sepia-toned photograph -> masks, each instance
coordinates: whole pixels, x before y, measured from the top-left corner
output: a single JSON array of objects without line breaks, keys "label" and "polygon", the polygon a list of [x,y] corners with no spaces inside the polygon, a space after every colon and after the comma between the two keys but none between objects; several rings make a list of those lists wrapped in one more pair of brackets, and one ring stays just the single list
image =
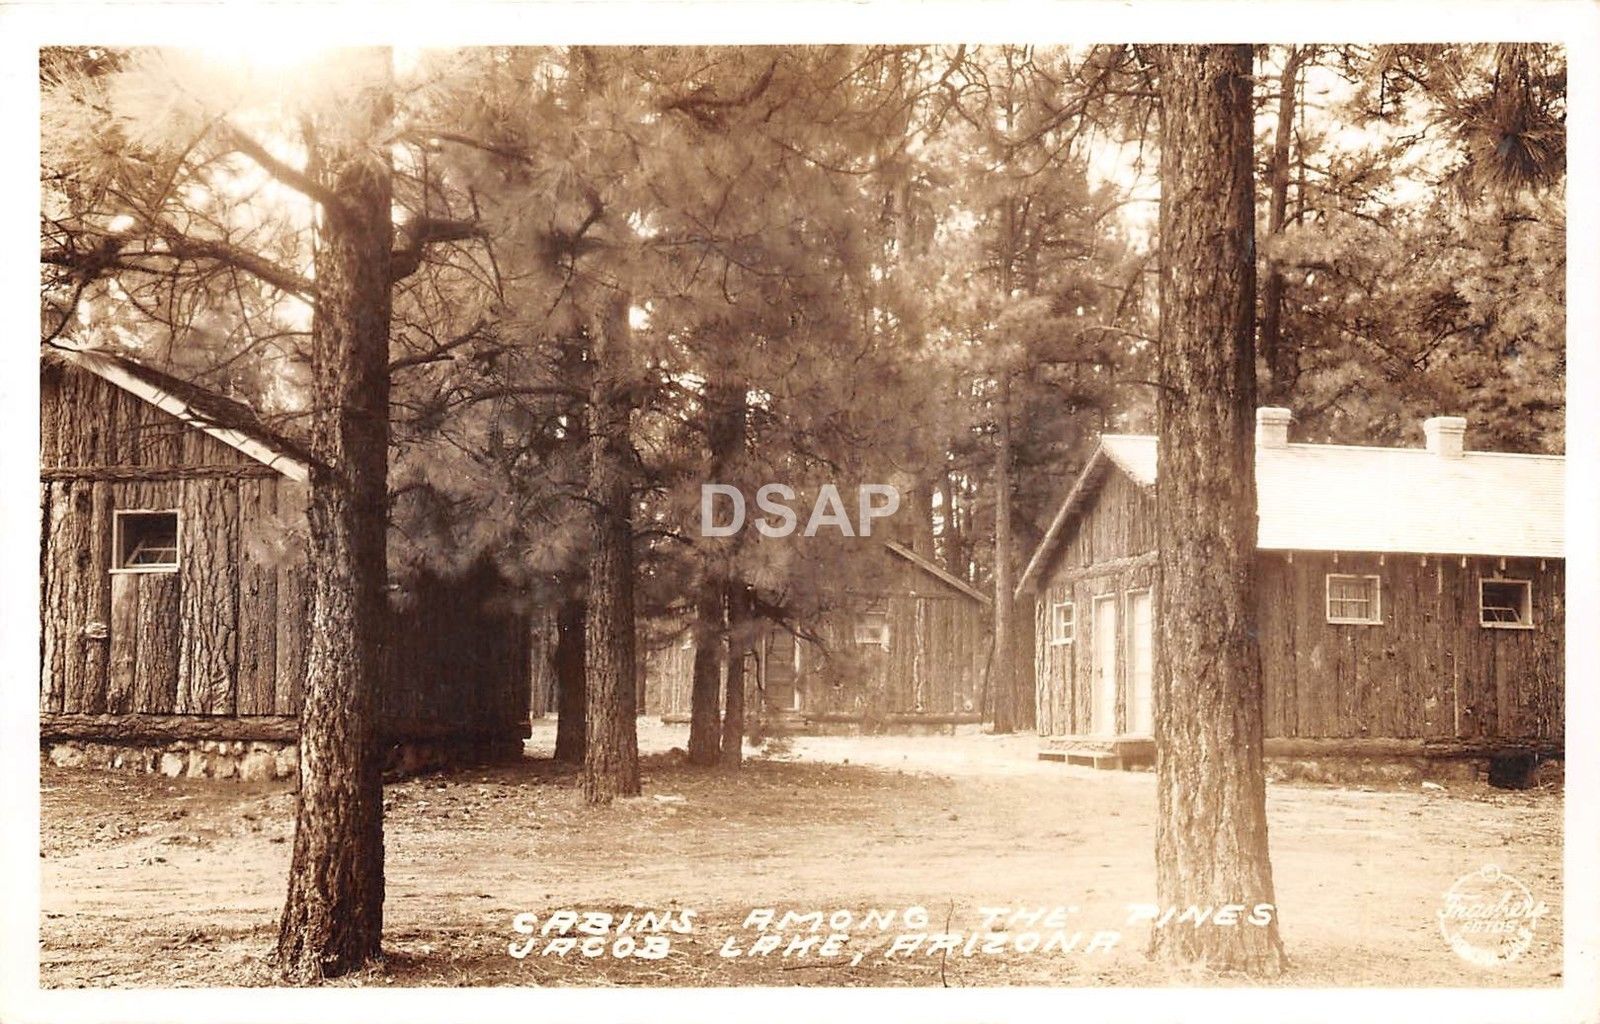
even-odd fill
[{"label": "sepia-toned photograph", "polygon": [[[22,923],[42,996],[102,989],[505,989],[599,989],[1516,989],[1562,997],[1592,925],[1569,901],[1566,724],[1570,653],[1568,541],[1592,509],[1569,513],[1568,181],[1569,46],[1513,31],[1468,42],[1363,42],[1364,22],[1318,20],[1292,42],[1074,42],[1064,27],[1012,42],[432,44],[295,32],[37,46],[36,78],[39,211],[37,453],[30,379],[15,381],[15,462],[38,468],[36,620],[9,627],[18,715],[37,705],[37,813],[5,824],[37,853],[37,914]],[[1589,538],[1573,579],[1595,575]]]}]

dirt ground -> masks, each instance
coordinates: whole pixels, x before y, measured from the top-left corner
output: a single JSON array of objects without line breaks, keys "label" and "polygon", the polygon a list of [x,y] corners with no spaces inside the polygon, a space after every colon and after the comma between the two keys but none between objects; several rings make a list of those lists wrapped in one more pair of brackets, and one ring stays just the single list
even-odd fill
[{"label": "dirt ground", "polygon": [[[572,772],[548,762],[554,725],[539,726],[523,763],[416,778],[387,786],[386,962],[339,985],[1235,985],[1242,980],[1175,970],[1145,958],[1148,924],[1126,925],[1128,904],[1154,900],[1153,776],[1040,763],[1029,737],[797,738],[734,773],[685,767],[669,749],[684,742],[684,730],[641,722],[646,795],[601,810],[581,804]],[[1289,970],[1277,983],[1304,986],[1378,985],[1535,986],[1561,982],[1561,792],[1373,789],[1281,784],[1268,788],[1272,857]],[[293,796],[285,785],[179,780],[46,766],[43,770],[41,983],[47,987],[272,985],[268,966],[287,865]],[[1442,937],[1437,915],[1451,883],[1488,862],[1519,879],[1549,906],[1528,952],[1506,965],[1480,968],[1458,957]],[[1066,927],[1046,919],[1041,927],[1082,936],[1071,950],[885,954],[900,934],[981,932],[981,908],[989,907],[1036,911],[1066,906]],[[852,914],[843,955],[723,956],[725,941],[744,954],[760,934],[743,927],[751,908]],[[601,956],[548,952],[547,939],[514,930],[517,914],[547,916],[562,909],[616,914]],[[647,933],[619,921],[623,913],[694,911],[692,933],[672,933],[665,958],[614,957],[621,934],[642,946]],[[927,924],[900,916],[863,927],[864,912],[924,908]],[[1102,930],[1121,936],[1110,949],[1083,947]],[[532,941],[532,956],[512,957],[507,948]],[[814,933],[791,925],[784,941]]]}]

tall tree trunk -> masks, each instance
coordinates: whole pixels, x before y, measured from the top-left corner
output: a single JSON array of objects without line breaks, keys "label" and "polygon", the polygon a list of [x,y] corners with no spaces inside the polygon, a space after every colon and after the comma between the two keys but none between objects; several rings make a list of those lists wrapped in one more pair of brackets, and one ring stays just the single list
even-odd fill
[{"label": "tall tree trunk", "polygon": [[703,766],[715,764],[719,760],[721,744],[719,694],[722,683],[722,649],[726,630],[724,604],[724,581],[711,573],[711,559],[707,558],[706,570],[700,582],[697,600],[693,641],[695,646],[691,680],[691,713],[688,753],[690,763]]},{"label": "tall tree trunk", "polygon": [[[1256,497],[1253,442],[1254,369],[1253,334],[1255,269],[1252,170],[1251,50],[1249,46],[1180,46],[1167,49],[1160,75],[1163,118],[1161,149],[1161,316],[1157,512],[1161,612],[1154,670],[1157,797],[1157,902],[1165,907],[1273,904],[1262,755],[1262,685],[1255,616]],[[1284,963],[1275,910],[1269,926],[1155,928],[1151,952],[1168,959],[1273,975]]]},{"label": "tall tree trunk", "polygon": [[358,50],[342,59],[372,65],[373,83],[358,99],[366,131],[329,133],[339,140],[317,150],[319,170],[342,204],[324,211],[315,260],[318,301],[312,325],[314,395],[311,445],[317,461],[310,480],[309,515],[312,578],[310,644],[300,723],[298,792],[292,856],[276,954],[284,978],[300,983],[347,973],[380,955],[384,886],[381,764],[375,744],[374,712],[383,665],[386,624],[386,529],[391,263],[391,171],[384,146],[376,144],[391,118],[388,49]]},{"label": "tall tree trunk", "polygon": [[[1288,189],[1290,181],[1290,156],[1296,106],[1297,81],[1300,68],[1310,53],[1310,47],[1290,46],[1286,56],[1279,87],[1277,117],[1269,175],[1268,215],[1267,234],[1272,237],[1281,234],[1286,222]],[[1283,340],[1281,326],[1284,289],[1284,277],[1278,260],[1268,257],[1262,291],[1261,321],[1259,332],[1261,352],[1268,374],[1265,398],[1274,403],[1284,403],[1292,390],[1296,359],[1292,348]]]},{"label": "tall tree trunk", "polygon": [[1011,377],[1008,370],[1001,375],[997,417],[997,444],[995,474],[995,529],[994,574],[995,588],[993,665],[991,687],[994,698],[994,733],[1012,733],[1017,725],[1013,638],[1014,603],[1012,598],[1011,543]]},{"label": "tall tree trunk", "polygon": [[588,406],[589,481],[588,498],[594,514],[589,570],[589,602],[586,626],[586,696],[587,720],[584,792],[589,803],[608,803],[615,797],[640,793],[636,720],[636,652],[632,532],[632,456],[630,443],[632,359],[628,300],[620,295],[609,300],[594,333],[595,359]]},{"label": "tall tree trunk", "polygon": [[[933,504],[934,478],[931,473],[918,472],[912,479],[905,495],[905,508],[900,509],[900,515],[905,518],[904,543],[916,554],[931,560],[935,558],[935,547],[933,527]],[[887,535],[893,537],[903,531],[890,530]]]},{"label": "tall tree trunk", "polygon": [[586,705],[585,634],[587,614],[585,602],[581,597],[572,596],[563,600],[557,614],[557,638],[555,652],[555,670],[557,690],[558,714],[554,759],[562,763],[579,764],[585,761],[586,741]]},{"label": "tall tree trunk", "polygon": [[721,741],[721,763],[737,767],[741,764],[745,724],[745,660],[750,644],[750,616],[751,596],[746,585],[735,583],[729,589],[727,600],[729,625],[728,634],[729,641]]},{"label": "tall tree trunk", "polygon": [[941,520],[938,542],[941,549],[938,560],[949,571],[962,579],[966,579],[965,565],[960,552],[960,527],[958,515],[954,502],[954,489],[951,482],[949,470],[945,468],[940,471],[937,477],[936,490],[940,498]]},{"label": "tall tree trunk", "polygon": [[[1013,727],[1019,731],[1033,731],[1037,724],[1037,685],[1034,660],[1035,630],[1034,617],[1024,611],[1019,614],[1017,607],[1013,605],[1010,645],[1012,655],[1013,707]],[[1024,551],[1031,550],[1031,545],[1023,547]]]},{"label": "tall tree trunk", "polygon": [[[702,546],[702,577],[700,594],[696,603],[695,650],[692,673],[691,712],[688,758],[692,764],[711,765],[720,761],[722,744],[719,696],[722,685],[723,647],[728,633],[725,595],[735,586],[733,547],[740,543],[737,536],[729,541],[706,539]],[[746,427],[746,387],[730,364],[731,345],[721,349],[706,386],[704,411],[708,453],[707,480],[729,484],[743,453]]]}]

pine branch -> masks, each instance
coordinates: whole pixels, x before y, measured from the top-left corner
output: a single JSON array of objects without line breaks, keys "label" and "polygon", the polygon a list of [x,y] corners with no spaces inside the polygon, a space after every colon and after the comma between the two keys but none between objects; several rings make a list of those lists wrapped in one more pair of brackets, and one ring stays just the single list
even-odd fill
[{"label": "pine branch", "polygon": [[224,122],[222,128],[228,142],[234,149],[248,157],[280,182],[292,188],[323,206],[329,213],[335,215],[343,213],[345,205],[338,195],[325,187],[309,174],[274,156],[258,142],[234,125]]},{"label": "pine branch", "polygon": [[404,133],[401,137],[431,148],[437,148],[438,143],[447,142],[473,149],[526,165],[533,165],[534,161],[528,152],[524,150],[484,140],[458,132],[443,131],[411,130]]},{"label": "pine branch", "polygon": [[466,331],[452,339],[438,345],[429,351],[406,356],[391,361],[389,368],[391,373],[406,368],[441,361],[447,358],[452,351],[470,342],[481,335],[487,325],[486,319],[480,317],[475,324]]},{"label": "pine branch", "polygon": [[423,217],[407,222],[401,230],[406,242],[391,253],[391,282],[398,282],[419,270],[426,248],[434,244],[485,237],[486,233],[480,224],[470,221]]},{"label": "pine branch", "polygon": [[678,111],[688,116],[704,127],[721,128],[724,112],[750,105],[762,96],[771,85],[778,65],[774,59],[759,77],[745,91],[730,97],[717,97],[708,85],[702,85],[686,94],[667,101],[660,108],[662,112]]},{"label": "pine branch", "polygon": [[[314,302],[318,291],[313,281],[264,257],[220,240],[187,237],[164,223],[149,223],[149,233],[163,248],[149,249],[150,236],[134,232],[79,232],[72,237],[91,243],[87,248],[68,246],[41,250],[41,263],[65,268],[82,278],[95,278],[110,269],[126,269],[158,274],[158,269],[132,261],[144,259],[208,260],[241,270],[280,290]],[[133,242],[144,243],[143,248],[130,252],[126,247]]]}]

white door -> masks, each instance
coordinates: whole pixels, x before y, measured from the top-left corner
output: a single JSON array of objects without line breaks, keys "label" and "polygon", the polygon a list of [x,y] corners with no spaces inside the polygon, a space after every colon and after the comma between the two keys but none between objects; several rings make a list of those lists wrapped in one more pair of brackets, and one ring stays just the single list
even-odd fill
[{"label": "white door", "polygon": [[1111,736],[1116,734],[1117,662],[1118,637],[1116,596],[1096,597],[1093,602],[1093,621],[1094,639],[1092,672],[1094,681],[1093,698],[1093,724],[1095,735]]},{"label": "white door", "polygon": [[1129,732],[1138,735],[1153,736],[1153,649],[1151,592],[1139,591],[1129,595],[1130,632],[1130,666],[1131,700]]}]

